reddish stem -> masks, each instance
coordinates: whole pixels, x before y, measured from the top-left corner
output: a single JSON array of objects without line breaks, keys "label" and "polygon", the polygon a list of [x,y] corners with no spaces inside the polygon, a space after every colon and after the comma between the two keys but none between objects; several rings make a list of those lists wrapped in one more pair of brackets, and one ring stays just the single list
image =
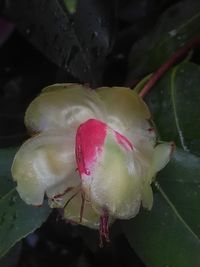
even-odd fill
[{"label": "reddish stem", "polygon": [[99,230],[100,238],[100,242],[99,246],[102,247],[103,247],[104,241],[104,239],[107,243],[110,242],[109,235],[109,215],[107,211],[105,210],[103,215],[100,216],[100,225]]},{"label": "reddish stem", "polygon": [[154,73],[146,84],[143,88],[139,94],[143,99],[155,84],[163,75],[167,70],[175,64],[177,63],[177,61],[183,58],[185,54],[186,54],[194,47],[200,44],[200,38],[199,36],[193,39],[182,47],[177,50],[165,63],[160,66],[158,70]]},{"label": "reddish stem", "polygon": [[84,210],[85,200],[85,193],[83,192],[81,192],[81,198],[82,200],[80,214],[80,223],[82,223],[83,214]]}]

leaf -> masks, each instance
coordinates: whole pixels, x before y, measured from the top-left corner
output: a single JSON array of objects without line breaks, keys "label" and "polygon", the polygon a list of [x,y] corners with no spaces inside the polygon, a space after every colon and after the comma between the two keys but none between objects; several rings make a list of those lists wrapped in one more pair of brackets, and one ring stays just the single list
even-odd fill
[{"label": "leaf", "polygon": [[154,195],[154,205],[151,212],[142,212],[137,217],[130,221],[123,223],[123,229],[131,245],[137,252],[146,264],[151,267],[162,267],[166,266],[181,267],[198,267],[200,260],[200,198],[200,127],[199,110],[200,96],[199,92],[200,86],[200,66],[189,62],[183,62],[169,71],[157,84],[153,89],[151,93],[147,96],[146,100],[153,114],[153,118],[163,141],[175,140],[177,147],[172,159],[165,169],[160,172],[156,184],[157,189]]},{"label": "leaf", "polygon": [[64,4],[65,4],[69,12],[73,14],[74,12],[75,14],[77,4],[77,0],[64,0]]},{"label": "leaf", "polygon": [[[109,28],[113,19],[113,5],[104,1],[94,0],[96,1],[79,1],[82,8],[77,7],[78,18],[73,21],[71,16],[67,13],[64,2],[61,0],[28,0],[8,1],[4,10],[4,15],[10,18],[16,25],[19,30],[50,60],[67,72],[68,72],[81,81],[89,83],[94,86],[100,83],[106,56],[110,48],[110,43]],[[98,38],[100,38],[96,36],[100,36],[104,42],[97,42]],[[116,0],[110,1],[115,4]],[[108,9],[109,12],[103,12]],[[106,23],[102,23],[105,19]]]},{"label": "leaf", "polygon": [[200,156],[200,121],[199,110],[200,96],[199,92],[200,88],[200,66],[189,62],[183,62],[169,71],[158,83],[154,88],[146,100],[150,109],[153,114],[154,120],[159,130],[159,132],[163,140],[171,140],[175,141],[176,145],[183,148],[185,151],[189,151],[195,155]]},{"label": "leaf", "polygon": [[5,149],[0,149],[0,200],[5,195],[11,190],[16,186],[10,177],[11,175],[10,170],[13,158],[17,150],[17,148],[9,148]]},{"label": "leaf", "polygon": [[20,198],[17,192],[16,192],[14,184],[11,179],[10,169],[14,154],[16,153],[16,148],[12,148],[8,149],[0,149],[0,258],[18,241],[27,235],[32,232],[42,224],[47,218],[50,213],[50,209],[46,203],[41,207],[34,207],[26,205]]},{"label": "leaf", "polygon": [[122,226],[127,238],[131,245],[139,255],[144,262],[150,267],[164,267],[168,266],[179,267],[199,267],[200,257],[200,209],[199,205],[200,199],[200,158],[196,157],[189,153],[178,149],[174,154],[173,158],[169,164],[164,170],[160,172],[157,184],[157,191],[154,195],[154,205],[151,212],[143,212],[135,218],[129,221],[122,222]]},{"label": "leaf", "polygon": [[16,264],[20,259],[20,258],[22,251],[22,241],[21,241],[17,243],[9,250],[9,252],[7,254],[0,259],[0,267],[11,267],[16,266]]},{"label": "leaf", "polygon": [[77,8],[74,20],[74,26],[76,33],[79,38],[80,44],[85,48],[87,56],[91,65],[91,69],[95,70],[95,74],[97,78],[99,82],[103,73],[103,67],[105,67],[105,62],[106,56],[110,51],[113,45],[115,36],[116,19],[115,16],[117,4],[117,0],[78,0]]},{"label": "leaf", "polygon": [[148,34],[142,39],[134,44],[130,55],[129,62],[129,72],[127,80],[130,82],[145,75],[155,71],[158,67],[162,64],[180,47],[181,47],[191,39],[200,33],[200,1],[193,1],[191,5],[191,1],[185,0],[173,6],[166,10],[164,14],[162,14],[155,28]]}]

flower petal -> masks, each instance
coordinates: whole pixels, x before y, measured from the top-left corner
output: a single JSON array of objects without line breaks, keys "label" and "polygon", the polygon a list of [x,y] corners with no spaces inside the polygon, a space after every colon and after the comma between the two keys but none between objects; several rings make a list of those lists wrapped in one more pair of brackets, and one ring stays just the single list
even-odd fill
[{"label": "flower petal", "polygon": [[142,187],[142,204],[143,208],[150,210],[151,210],[151,209],[153,205],[153,192],[150,184],[148,183],[144,183]]},{"label": "flower petal", "polygon": [[82,201],[81,193],[78,193],[67,205],[64,209],[64,218],[73,222],[87,226],[94,229],[98,229],[99,227],[99,217],[100,217],[98,213],[96,213],[92,207],[91,203],[87,201],[85,201],[83,210],[82,219],[81,216],[81,206],[83,199]]},{"label": "flower petal", "polygon": [[[51,199],[49,200],[49,204],[51,208],[62,208],[64,209],[63,218],[70,222],[79,224],[84,225],[90,228],[95,229],[99,229],[100,223],[100,217],[99,213],[95,211],[92,207],[91,203],[87,200],[84,201],[84,198],[80,187],[77,187],[63,195],[63,197],[61,198],[57,198]],[[109,223],[111,223],[115,220],[113,218],[109,218]]]},{"label": "flower petal", "polygon": [[175,144],[172,142],[163,142],[159,144],[155,147],[154,153],[153,168],[154,174],[156,173],[165,167],[169,161],[174,149],[175,149]]},{"label": "flower petal", "polygon": [[104,108],[102,103],[98,96],[95,92],[90,89],[81,85],[75,84],[55,84],[44,89],[42,93],[37,97],[33,101],[29,106],[26,112],[25,117],[25,123],[30,132],[38,132],[61,128],[65,129],[70,128],[76,130],[80,123],[90,118],[96,118],[103,119],[104,115]]},{"label": "flower petal", "polygon": [[139,211],[141,200],[141,192],[142,180],[144,173],[142,162],[134,159],[134,145],[125,137],[113,130],[104,123],[96,120],[89,120],[81,125],[78,130],[76,139],[77,161],[79,172],[81,176],[82,184],[83,189],[94,207],[100,214],[106,210],[112,216],[116,218],[127,219],[135,216]]},{"label": "flower petal", "polygon": [[30,139],[23,144],[15,157],[12,167],[12,175],[17,184],[17,189],[22,199],[28,204],[41,205],[43,200],[45,192],[49,198],[53,198],[57,195],[61,194],[66,190],[78,186],[80,182],[76,169],[74,157],[74,145],[73,136],[67,135],[67,136],[62,133],[54,132],[50,133],[46,133],[40,134]]},{"label": "flower petal", "polygon": [[149,210],[152,208],[153,202],[153,194],[152,189],[150,184],[152,183],[153,179],[155,179],[156,173],[165,167],[169,161],[174,148],[174,143],[172,142],[166,143],[168,142],[164,142],[159,144],[154,148],[153,157],[152,163],[149,169],[149,179],[146,178],[144,181],[142,188],[142,203],[143,207]]},{"label": "flower petal", "polygon": [[[104,103],[107,111],[108,116],[106,117],[106,121],[110,127],[123,134],[131,138],[131,134],[137,127],[137,130],[142,129],[148,130],[149,126],[149,123],[147,123],[151,116],[149,110],[147,106],[141,98],[132,90],[128,88],[124,87],[102,87],[97,90],[97,92]],[[142,133],[137,133],[140,134]]]}]

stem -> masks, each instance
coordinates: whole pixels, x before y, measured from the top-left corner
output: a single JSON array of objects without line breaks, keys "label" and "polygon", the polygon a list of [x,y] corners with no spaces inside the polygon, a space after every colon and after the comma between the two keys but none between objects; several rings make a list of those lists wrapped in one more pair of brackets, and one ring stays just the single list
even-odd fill
[{"label": "stem", "polygon": [[102,247],[103,247],[104,242],[105,240],[108,244],[110,242],[109,235],[109,215],[107,211],[106,210],[102,213],[104,214],[100,216],[100,224],[99,228],[100,242],[99,246]]},{"label": "stem", "polygon": [[165,63],[160,66],[158,70],[154,73],[146,84],[143,88],[139,94],[140,97],[144,98],[151,89],[155,84],[163,75],[166,71],[180,60],[194,47],[200,44],[200,36],[199,36],[197,37],[196,37],[182,47],[177,50]]}]

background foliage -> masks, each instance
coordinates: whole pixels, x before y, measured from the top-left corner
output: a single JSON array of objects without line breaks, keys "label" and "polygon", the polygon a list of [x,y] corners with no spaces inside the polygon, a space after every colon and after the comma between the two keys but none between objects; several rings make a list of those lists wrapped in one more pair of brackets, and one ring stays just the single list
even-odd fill
[{"label": "background foliage", "polygon": [[[154,185],[154,205],[151,212],[142,210],[137,217],[129,221],[117,222],[112,229],[112,243],[103,249],[98,249],[98,234],[94,231],[64,223],[56,211],[50,215],[50,209],[45,205],[39,208],[25,205],[16,193],[10,174],[10,166],[17,148],[23,140],[27,138],[23,123],[23,115],[27,105],[45,85],[60,82],[77,82],[88,83],[92,86],[135,84],[143,78],[156,70],[178,49],[182,47],[193,38],[200,37],[200,1],[142,0],[112,1],[100,0],[28,0],[15,0],[11,1],[0,1],[1,18],[0,23],[0,115],[1,119],[0,136],[0,256],[4,255],[13,246],[9,253],[0,260],[0,266],[55,266],[92,266],[139,266],[162,267],[166,266],[181,267],[199,267],[200,263],[200,140],[199,94],[200,84],[199,50],[196,46],[188,56],[171,68],[157,83],[145,99],[150,108],[160,136],[161,140],[175,141],[177,148],[168,166],[160,172]],[[39,230],[35,231],[45,221]]]}]

